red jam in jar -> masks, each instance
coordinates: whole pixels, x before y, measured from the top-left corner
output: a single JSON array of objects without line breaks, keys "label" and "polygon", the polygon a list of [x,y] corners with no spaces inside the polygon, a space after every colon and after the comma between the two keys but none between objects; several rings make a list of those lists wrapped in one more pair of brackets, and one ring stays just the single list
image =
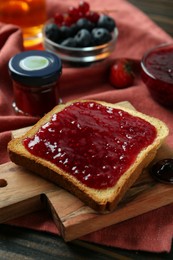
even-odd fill
[{"label": "red jam in jar", "polygon": [[144,82],[147,86],[153,98],[161,104],[165,106],[173,108],[173,44],[165,44],[158,46],[147,52],[144,56],[141,62],[142,72],[142,78]]},{"label": "red jam in jar", "polygon": [[11,75],[13,83],[14,100],[13,105],[16,112],[20,114],[35,116],[42,116],[49,111],[56,105],[59,103],[58,84],[62,69],[61,60],[55,55],[46,51],[26,51],[21,53],[20,53],[10,59],[9,64],[9,71]]},{"label": "red jam in jar", "polygon": [[70,174],[89,187],[99,189],[105,189],[114,185],[120,177],[135,160],[140,151],[152,143],[156,136],[156,128],[146,121],[138,117],[133,116],[122,110],[104,106],[95,102],[87,101],[89,102],[75,102],[56,114],[54,114],[49,122],[45,123],[33,137],[24,139],[24,146],[30,153],[49,161]]}]

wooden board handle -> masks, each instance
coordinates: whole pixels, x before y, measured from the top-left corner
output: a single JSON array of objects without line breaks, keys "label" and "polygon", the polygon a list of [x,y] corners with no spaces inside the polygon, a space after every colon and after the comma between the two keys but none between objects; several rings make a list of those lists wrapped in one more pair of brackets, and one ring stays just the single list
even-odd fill
[{"label": "wooden board handle", "polygon": [[0,187],[0,223],[25,215],[32,212],[37,211],[43,207],[40,201],[40,194],[48,192],[57,189],[57,186],[28,171],[22,167],[20,167],[11,162],[1,165],[0,166],[0,179],[6,182],[7,184],[6,186]]}]

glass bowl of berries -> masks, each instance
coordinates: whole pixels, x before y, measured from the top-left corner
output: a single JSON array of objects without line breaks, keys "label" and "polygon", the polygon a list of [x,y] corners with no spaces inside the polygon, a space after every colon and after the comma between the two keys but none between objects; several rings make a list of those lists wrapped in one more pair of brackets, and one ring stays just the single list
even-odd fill
[{"label": "glass bowl of berries", "polygon": [[58,55],[62,62],[69,65],[80,66],[87,66],[96,62],[104,60],[110,56],[113,51],[114,51],[118,35],[118,31],[115,20],[106,14],[101,14],[95,11],[91,11],[88,2],[81,1],[77,7],[69,7],[66,13],[55,13],[54,17],[48,21],[44,26],[43,31],[43,44],[45,49],[49,51],[53,52]]}]

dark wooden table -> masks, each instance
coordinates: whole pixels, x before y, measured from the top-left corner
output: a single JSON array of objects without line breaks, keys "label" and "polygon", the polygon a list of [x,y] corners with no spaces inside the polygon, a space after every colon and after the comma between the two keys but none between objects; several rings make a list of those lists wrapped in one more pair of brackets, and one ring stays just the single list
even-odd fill
[{"label": "dark wooden table", "polygon": [[[39,232],[22,228],[13,227],[5,224],[0,224],[0,260],[12,260],[10,259],[18,260],[23,259],[27,260],[32,259],[40,259],[42,260],[47,259],[51,260],[52,259],[99,259],[99,260],[106,259],[120,259],[124,260],[133,259],[173,259],[173,246],[171,251],[169,254],[165,253],[159,254],[144,252],[123,250],[115,248],[105,247],[84,242],[77,240],[72,242],[66,243],[58,236],[43,232]],[[135,5],[145,13],[169,34],[173,36],[173,0],[130,0],[128,1]]]},{"label": "dark wooden table", "polygon": [[131,3],[140,9],[145,13],[157,24],[170,35],[173,36],[173,1],[171,0],[129,0],[130,4]]},{"label": "dark wooden table", "polygon": [[91,259],[96,260],[119,259],[123,260],[142,259],[161,259],[173,259],[173,249],[170,254],[164,253],[159,254],[144,252],[123,250],[109,247],[101,246],[76,240],[72,242],[66,243],[59,237],[55,235],[50,234],[43,232],[32,231],[27,229],[14,227],[2,224],[0,227],[0,259],[3,260],[28,260],[32,259],[47,260],[45,259],[51,260],[56,259],[60,260],[67,259]]}]

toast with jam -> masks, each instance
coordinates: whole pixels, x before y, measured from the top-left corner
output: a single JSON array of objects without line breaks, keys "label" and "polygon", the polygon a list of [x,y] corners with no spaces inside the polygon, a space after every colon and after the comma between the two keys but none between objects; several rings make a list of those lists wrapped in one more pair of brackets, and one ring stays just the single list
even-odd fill
[{"label": "toast with jam", "polygon": [[136,180],[142,172],[154,158],[157,151],[164,141],[169,132],[168,128],[165,123],[157,119],[121,105],[108,103],[102,101],[86,100],[76,100],[64,104],[58,105],[43,117],[28,131],[21,137],[13,139],[9,142],[8,147],[9,155],[12,161],[17,164],[23,166],[48,180],[67,190],[84,202],[85,204],[98,211],[113,211],[126,192]]}]

